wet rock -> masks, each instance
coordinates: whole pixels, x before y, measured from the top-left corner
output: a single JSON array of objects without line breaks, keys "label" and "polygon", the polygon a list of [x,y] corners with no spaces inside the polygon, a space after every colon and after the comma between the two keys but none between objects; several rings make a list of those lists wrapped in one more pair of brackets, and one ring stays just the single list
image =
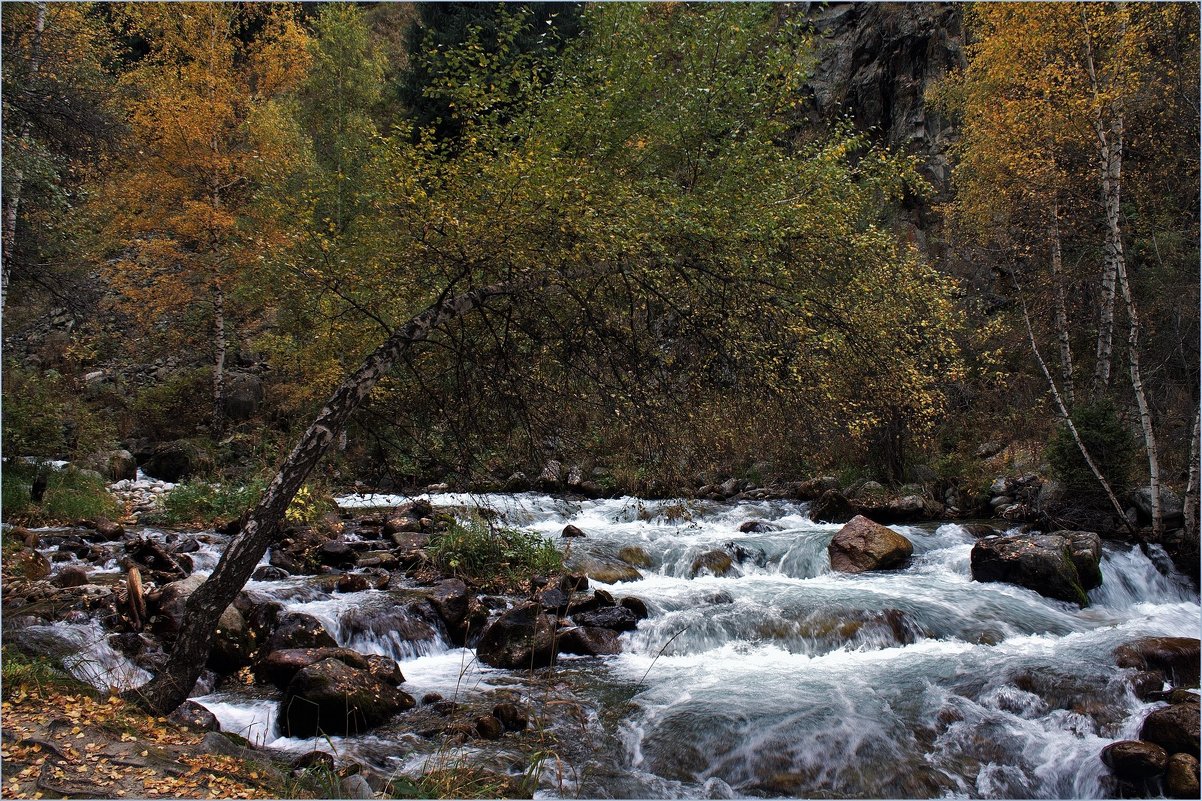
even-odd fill
[{"label": "wet rock", "polygon": [[1001,534],[999,530],[990,525],[982,523],[966,523],[960,526],[967,534],[977,539],[982,539],[986,537],[997,536]]},{"label": "wet rock", "polygon": [[289,577],[289,572],[285,569],[269,564],[257,567],[251,577],[252,580],[259,581],[278,581]]},{"label": "wet rock", "polygon": [[188,599],[204,581],[204,576],[190,576],[183,579],[171,582],[163,586],[157,595],[157,618],[154,622],[154,628],[159,632],[171,634],[178,632],[183,623],[185,608]]},{"label": "wet rock", "polygon": [[421,705],[430,705],[443,700],[443,696],[439,693],[435,692],[430,692],[423,695],[421,699]]},{"label": "wet rock", "polygon": [[349,543],[339,540],[331,540],[322,544],[317,550],[321,564],[342,568],[354,566],[358,560],[358,554]]},{"label": "wet rock", "polygon": [[570,524],[565,526],[561,533],[561,536],[567,538],[573,538],[584,537],[586,536],[585,532],[576,526]]},{"label": "wet rock", "polygon": [[363,775],[356,773],[339,779],[340,798],[351,799],[375,799],[375,792],[367,780]]},{"label": "wet rock", "polygon": [[1199,705],[1186,703],[1171,705],[1155,710],[1146,717],[1140,729],[1139,739],[1161,746],[1168,753],[1187,753],[1197,758],[1199,754]]},{"label": "wet rock", "polygon": [[1187,687],[1197,687],[1199,683],[1200,642],[1197,638],[1174,637],[1146,637],[1124,644],[1115,649],[1114,654],[1118,666],[1157,674],[1176,686]]},{"label": "wet rock", "polygon": [[774,524],[759,520],[749,520],[740,525],[738,530],[742,533],[763,533],[780,530],[780,527]]},{"label": "wet rock", "polygon": [[1199,772],[1199,760],[1194,756],[1184,753],[1176,753],[1168,757],[1166,768],[1165,783],[1167,794],[1170,798],[1187,799],[1198,799],[1200,795]]},{"label": "wet rock", "polygon": [[220,725],[215,715],[202,705],[190,700],[185,700],[181,705],[171,712],[168,717],[172,722],[197,731],[215,732],[220,730]]},{"label": "wet rock", "polygon": [[557,648],[555,618],[544,613],[538,603],[527,603],[502,614],[485,629],[477,646],[477,657],[483,662],[494,667],[514,669],[527,669],[547,666],[554,662]]},{"label": "wet rock", "polygon": [[862,516],[856,516],[835,535],[828,547],[832,570],[840,572],[857,573],[873,570],[900,568],[913,554],[913,547],[909,540],[897,533]]},{"label": "wet rock", "polygon": [[652,566],[652,560],[646,550],[638,546],[625,546],[618,551],[618,559],[632,566],[645,568]]},{"label": "wet rock", "polygon": [[558,587],[564,592],[569,594],[573,593],[586,591],[589,587],[588,577],[583,574],[573,574],[569,573],[561,576],[558,581]]},{"label": "wet rock", "polygon": [[297,673],[289,684],[281,701],[279,718],[287,736],[308,738],[319,734],[334,735],[359,734],[390,719],[397,712],[413,707],[415,703],[412,697],[372,676],[370,672],[353,668],[336,659],[327,658],[304,668]]},{"label": "wet rock", "polygon": [[296,648],[273,651],[261,659],[256,667],[256,675],[284,690],[298,672],[312,664],[329,658],[338,659],[354,669],[369,670],[368,658],[350,649],[336,646],[315,648]]},{"label": "wet rock", "polygon": [[1122,780],[1136,782],[1156,776],[1164,771],[1168,756],[1164,749],[1150,742],[1128,740],[1112,743],[1104,748],[1101,753],[1102,760],[1117,778]]},{"label": "wet rock", "polygon": [[625,562],[612,557],[588,554],[575,550],[565,561],[565,567],[572,572],[583,573],[593,580],[607,584],[611,584],[629,581],[639,581],[643,576],[636,568]]},{"label": "wet rock", "polygon": [[469,598],[466,584],[461,579],[450,579],[440,582],[435,588],[429,599],[431,603],[449,630],[454,631],[460,628],[466,620],[469,608]]},{"label": "wet rock", "polygon": [[502,736],[505,730],[501,721],[493,715],[484,715],[475,719],[474,724],[477,733],[482,739],[491,740],[497,740]]},{"label": "wet rock", "polygon": [[304,753],[292,760],[289,764],[290,772],[294,775],[313,769],[331,772],[335,770],[335,761],[333,756],[326,752],[314,750]]},{"label": "wet rock", "polygon": [[5,566],[8,572],[17,577],[33,580],[40,580],[50,575],[52,568],[51,562],[39,552],[31,548],[21,548],[11,555],[7,557]]},{"label": "wet rock", "polygon": [[642,599],[632,596],[628,596],[621,599],[620,606],[627,609],[633,613],[638,620],[642,620],[649,617],[649,611],[647,605]]},{"label": "wet rock", "polygon": [[1159,672],[1147,671],[1139,671],[1130,677],[1129,681],[1134,695],[1142,701],[1152,700],[1152,696],[1161,692],[1165,682],[1165,676]]},{"label": "wet rock", "polygon": [[202,471],[212,462],[205,453],[193,443],[185,440],[179,440],[159,444],[140,465],[143,472],[149,477],[173,483]]},{"label": "wet rock", "polygon": [[1067,540],[1071,558],[1078,574],[1082,588],[1087,591],[1102,585],[1103,580],[1100,568],[1101,552],[1101,539],[1096,533],[1085,531],[1070,531],[1060,530],[1051,533],[1063,537]]},{"label": "wet rock", "polygon": [[811,504],[809,512],[812,521],[822,523],[846,523],[856,516],[856,511],[850,501],[836,490],[831,489],[825,492]]},{"label": "wet rock", "polygon": [[742,575],[740,571],[734,567],[732,555],[722,551],[708,551],[697,556],[693,561],[690,572],[692,577],[707,573],[717,577]]},{"label": "wet rock", "polygon": [[230,605],[224,610],[219,619],[208,664],[216,671],[226,673],[234,671],[251,663],[251,642],[248,628],[244,618],[234,606]]},{"label": "wet rock", "polygon": [[344,574],[339,576],[335,583],[335,588],[338,593],[352,593],[365,591],[372,586],[367,576],[360,574]]},{"label": "wet rock", "polygon": [[530,481],[526,474],[520,471],[516,471],[508,477],[504,485],[506,492],[523,492],[528,491],[531,487]]},{"label": "wet rock", "polygon": [[818,498],[828,491],[837,491],[841,488],[838,479],[832,476],[828,476],[809,479],[799,483],[796,488],[795,494],[798,499],[804,501]]},{"label": "wet rock", "polygon": [[125,530],[123,526],[106,518],[98,518],[94,520],[85,521],[85,525],[94,531],[106,541],[113,541],[122,539],[125,534]]},{"label": "wet rock", "polygon": [[539,476],[537,481],[539,488],[546,492],[552,492],[560,488],[563,471],[562,464],[556,460],[549,460],[545,464]]},{"label": "wet rock", "polygon": [[974,580],[985,582],[1005,582],[1025,587],[1047,597],[1076,603],[1083,608],[1089,604],[1070,547],[1070,541],[1063,536],[1051,534],[1021,534],[989,538],[978,541],[971,550],[971,572]]},{"label": "wet rock", "polygon": [[367,670],[379,680],[391,686],[398,686],[406,681],[396,660],[386,656],[375,654],[364,655]]},{"label": "wet rock", "polygon": [[527,712],[514,703],[507,702],[496,705],[493,710],[493,716],[500,720],[506,731],[521,731],[526,729],[528,724]]},{"label": "wet rock", "polygon": [[[1180,497],[1167,487],[1160,486],[1160,501],[1162,517],[1167,527],[1181,524],[1183,517],[1183,505]],[[1150,486],[1145,486],[1134,491],[1131,496],[1131,502],[1137,510],[1139,520],[1144,523],[1150,523],[1152,519],[1152,490]]]},{"label": "wet rock", "polygon": [[61,569],[50,582],[61,588],[76,587],[85,585],[89,583],[89,578],[87,570],[78,566],[68,566]]},{"label": "wet rock", "polygon": [[570,595],[557,586],[545,589],[538,593],[537,600],[544,610],[560,614],[565,613],[570,602]]},{"label": "wet rock", "polygon": [[596,656],[617,654],[621,652],[620,638],[619,632],[609,628],[602,628],[590,626],[578,626],[561,631],[559,649],[561,653],[565,653],[586,656]]},{"label": "wet rock", "polygon": [[631,631],[637,629],[638,619],[634,612],[624,606],[616,606],[603,608],[590,612],[579,613],[572,619],[580,626],[604,628],[619,631]]},{"label": "wet rock", "polygon": [[263,650],[268,653],[287,649],[337,647],[337,643],[320,621],[310,615],[297,612],[287,612],[280,614],[274,628],[264,645]]}]

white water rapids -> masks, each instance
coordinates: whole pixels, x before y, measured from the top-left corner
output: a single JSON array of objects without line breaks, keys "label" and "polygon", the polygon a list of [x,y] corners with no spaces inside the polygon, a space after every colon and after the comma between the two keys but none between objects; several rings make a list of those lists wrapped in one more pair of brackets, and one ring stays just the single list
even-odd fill
[{"label": "white water rapids", "polygon": [[[839,526],[810,523],[803,504],[777,501],[733,504],[642,502],[630,498],[575,502],[534,494],[471,496],[433,495],[437,506],[485,505],[499,512],[507,524],[539,532],[564,547],[560,532],[569,522],[587,533],[570,543],[577,556],[615,557],[621,548],[639,547],[649,562],[640,581],[592,586],[646,601],[651,616],[622,637],[622,654],[600,658],[570,658],[534,676],[478,665],[471,650],[453,648],[436,636],[413,642],[367,620],[396,613],[400,590],[327,595],[305,579],[251,583],[248,588],[322,620],[341,645],[395,657],[408,681],[401,687],[417,698],[430,692],[471,703],[509,692],[545,717],[555,753],[541,764],[541,797],[876,797],[1095,798],[1114,793],[1098,754],[1108,742],[1133,737],[1152,705],[1135,699],[1111,653],[1118,644],[1149,635],[1200,636],[1199,597],[1182,578],[1162,573],[1139,549],[1107,543],[1102,564],[1104,580],[1083,610],[1013,585],[972,582],[968,558],[974,540],[957,525],[892,526],[914,543],[914,558],[905,570],[851,575],[831,573],[825,549]],[[301,741],[281,737],[275,725],[275,696],[250,688],[199,697],[224,726],[259,743],[291,751],[332,750],[386,773],[417,772],[439,747],[405,725],[406,715],[366,736]],[[458,751],[514,774],[526,768],[513,746],[475,740]],[[712,549],[741,554],[732,577],[692,576],[694,559]],[[351,496],[339,500],[344,507],[385,505],[401,499]],[[740,523],[765,520],[779,529],[740,534]]]}]

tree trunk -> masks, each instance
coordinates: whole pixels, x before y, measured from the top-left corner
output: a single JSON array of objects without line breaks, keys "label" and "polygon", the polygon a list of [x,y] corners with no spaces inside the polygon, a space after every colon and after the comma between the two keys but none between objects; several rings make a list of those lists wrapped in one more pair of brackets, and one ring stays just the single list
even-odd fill
[{"label": "tree trunk", "polygon": [[519,292],[518,284],[507,284],[469,291],[451,298],[443,298],[393,332],[334,392],[295,446],[253,510],[248,513],[237,536],[232,539],[211,575],[188,599],[183,622],[165,667],[148,684],[130,693],[130,698],[148,709],[166,713],[185,701],[208,659],[214,632],[220,615],[235,598],[274,539],[285,511],[300,487],[372,389],[411,345],[427,339],[433,329],[449,320],[467,314],[492,298]]},{"label": "tree trunk", "polygon": [[1200,533],[1199,529],[1200,505],[1199,489],[1200,457],[1200,441],[1202,417],[1196,410],[1192,432],[1189,453],[1189,464],[1188,479],[1184,499],[1184,525],[1186,538],[1191,539],[1196,543],[1199,539]]},{"label": "tree trunk", "polygon": [[1119,518],[1133,534],[1134,528],[1106,479],[1091,456],[1072,420],[1068,410],[1046,363],[1040,354],[1025,301],[1022,296],[1016,277],[1012,277],[1020,301],[1030,345],[1034,356],[1041,371],[1047,380],[1052,397],[1063,422],[1070,433],[1088,467],[1101,486]]},{"label": "tree trunk", "polygon": [[1054,207],[1049,228],[1049,236],[1051,247],[1051,264],[1054,289],[1055,315],[1055,323],[1059,345],[1062,377],[1064,388],[1064,397],[1067,405],[1070,409],[1076,405],[1071,345],[1068,327],[1068,322],[1062,273],[1062,263],[1061,242],[1058,218],[1058,208]]},{"label": "tree trunk", "polygon": [[[12,258],[15,252],[16,226],[24,179],[24,171],[18,167],[12,171],[8,184],[8,196],[5,200],[3,214],[3,233],[0,239],[0,299],[0,311],[5,307],[11,272]],[[42,52],[42,38],[45,28],[47,9],[46,2],[38,2],[36,6],[35,29],[30,54],[30,81],[35,80],[40,70]],[[22,152],[28,152],[31,133],[31,120],[27,117],[22,125],[17,145]]]},{"label": "tree trunk", "polygon": [[225,328],[224,299],[224,292],[219,284],[215,284],[213,290],[214,324],[214,345],[215,355],[213,385],[214,392],[213,399],[212,435],[216,441],[223,436],[225,428],[225,384],[224,367],[226,355],[227,343]]},{"label": "tree trunk", "polygon": [[1094,383],[1096,392],[1104,390],[1109,386],[1113,346],[1112,342],[1117,271],[1116,253],[1121,256],[1121,239],[1118,235],[1119,205],[1119,172],[1121,165],[1122,131],[1123,124],[1121,112],[1112,112],[1110,131],[1105,123],[1101,88],[1092,53],[1092,41],[1086,26],[1086,64],[1094,100],[1094,116],[1093,123],[1098,149],[1104,211],[1107,224],[1107,234],[1105,238]]}]

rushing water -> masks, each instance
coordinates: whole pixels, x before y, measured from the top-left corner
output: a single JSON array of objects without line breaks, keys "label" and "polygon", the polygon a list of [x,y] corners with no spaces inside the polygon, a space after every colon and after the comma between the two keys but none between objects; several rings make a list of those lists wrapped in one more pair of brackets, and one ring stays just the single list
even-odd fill
[{"label": "rushing water", "polygon": [[[1164,575],[1140,550],[1106,544],[1102,567],[1104,580],[1084,610],[1012,585],[972,582],[968,558],[974,539],[955,524],[893,527],[914,542],[914,558],[904,571],[844,575],[830,572],[825,548],[839,526],[810,523],[803,504],[775,501],[732,504],[649,502],[626,499],[574,502],[536,494],[432,497],[439,506],[488,505],[508,522],[565,543],[558,533],[570,522],[588,534],[570,542],[576,557],[614,558],[621,548],[639,547],[649,564],[639,581],[597,587],[644,599],[652,615],[622,637],[623,653],[605,658],[571,658],[532,676],[480,666],[470,650],[451,647],[429,626],[416,640],[396,633],[414,630],[402,617],[401,591],[329,595],[304,578],[247,586],[321,619],[341,645],[397,658],[415,698],[431,692],[469,702],[518,695],[554,735],[553,756],[542,763],[540,795],[629,798],[761,796],[1079,798],[1113,794],[1098,754],[1110,741],[1134,736],[1151,707],[1133,697],[1111,654],[1120,643],[1148,635],[1200,636],[1199,598],[1182,578]],[[199,697],[224,726],[259,743],[290,751],[333,750],[386,774],[416,771],[442,747],[416,734],[405,716],[367,736],[303,741],[281,737],[275,723],[275,695],[252,688]],[[509,737],[498,743],[469,742],[461,752],[514,773],[526,767]],[[730,576],[694,575],[694,559],[716,548],[742,556]],[[750,520],[768,521],[775,530],[740,534],[739,525]],[[343,506],[376,505],[383,499],[347,497]]]}]

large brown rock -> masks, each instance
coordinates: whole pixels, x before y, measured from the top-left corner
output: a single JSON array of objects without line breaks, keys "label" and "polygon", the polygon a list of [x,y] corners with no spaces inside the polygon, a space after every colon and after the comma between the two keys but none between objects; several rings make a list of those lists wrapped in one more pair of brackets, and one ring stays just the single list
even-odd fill
[{"label": "large brown rock", "polygon": [[274,629],[266,641],[262,650],[267,653],[286,649],[336,647],[337,643],[321,622],[312,616],[297,612],[287,612],[279,615]]},{"label": "large brown rock", "polygon": [[554,616],[545,614],[538,603],[528,603],[505,612],[490,624],[483,632],[477,647],[477,655],[481,662],[496,667],[514,669],[527,669],[547,666],[554,662],[557,653],[556,620]]},{"label": "large brown rock", "polygon": [[1166,790],[1169,797],[1181,799],[1198,799],[1200,795],[1199,772],[1199,760],[1193,756],[1183,753],[1172,754],[1168,759],[1165,780]]},{"label": "large brown rock", "polygon": [[320,734],[331,735],[359,734],[390,719],[395,713],[415,706],[413,697],[374,677],[369,671],[353,668],[338,659],[328,658],[305,667],[297,673],[289,684],[280,703],[279,719],[287,736],[307,738]]},{"label": "large brown rock", "polygon": [[857,515],[835,535],[828,547],[832,569],[838,572],[855,573],[901,567],[913,554],[913,544],[903,536],[886,527],[876,523],[863,516]]},{"label": "large brown rock", "polygon": [[1075,561],[1085,558],[1085,548],[1058,534],[1021,534],[982,539],[975,544],[971,552],[971,569],[974,580],[984,582],[1005,582],[1025,587],[1047,597],[1072,602],[1084,607],[1088,605],[1088,598]]},{"label": "large brown rock", "polygon": [[822,523],[844,523],[850,521],[856,514],[856,510],[849,500],[836,490],[832,489],[826,491],[816,500],[812,502],[809,512],[812,521]]},{"label": "large brown rock", "polygon": [[1150,742],[1128,740],[1111,743],[1102,750],[1101,757],[1103,761],[1116,777],[1128,781],[1136,782],[1162,774],[1166,766],[1168,755],[1162,747]]},{"label": "large brown rock", "polygon": [[613,629],[583,626],[564,629],[560,642],[559,649],[562,653],[566,653],[587,656],[596,656],[617,654],[621,652],[621,646],[618,632]]},{"label": "large brown rock", "polygon": [[575,573],[582,573],[592,580],[608,584],[630,581],[639,581],[643,576],[638,569],[633,566],[614,557],[586,553],[582,550],[574,551],[565,560],[565,569]]},{"label": "large brown rock", "polygon": [[1174,637],[1145,637],[1120,646],[1114,652],[1117,664],[1121,667],[1161,674],[1176,687],[1197,687],[1199,683],[1200,641],[1196,638]]},{"label": "large brown rock", "polygon": [[1179,703],[1155,710],[1145,718],[1139,734],[1140,739],[1159,745],[1169,753],[1187,753],[1197,758],[1199,754],[1199,705],[1191,703]]}]

